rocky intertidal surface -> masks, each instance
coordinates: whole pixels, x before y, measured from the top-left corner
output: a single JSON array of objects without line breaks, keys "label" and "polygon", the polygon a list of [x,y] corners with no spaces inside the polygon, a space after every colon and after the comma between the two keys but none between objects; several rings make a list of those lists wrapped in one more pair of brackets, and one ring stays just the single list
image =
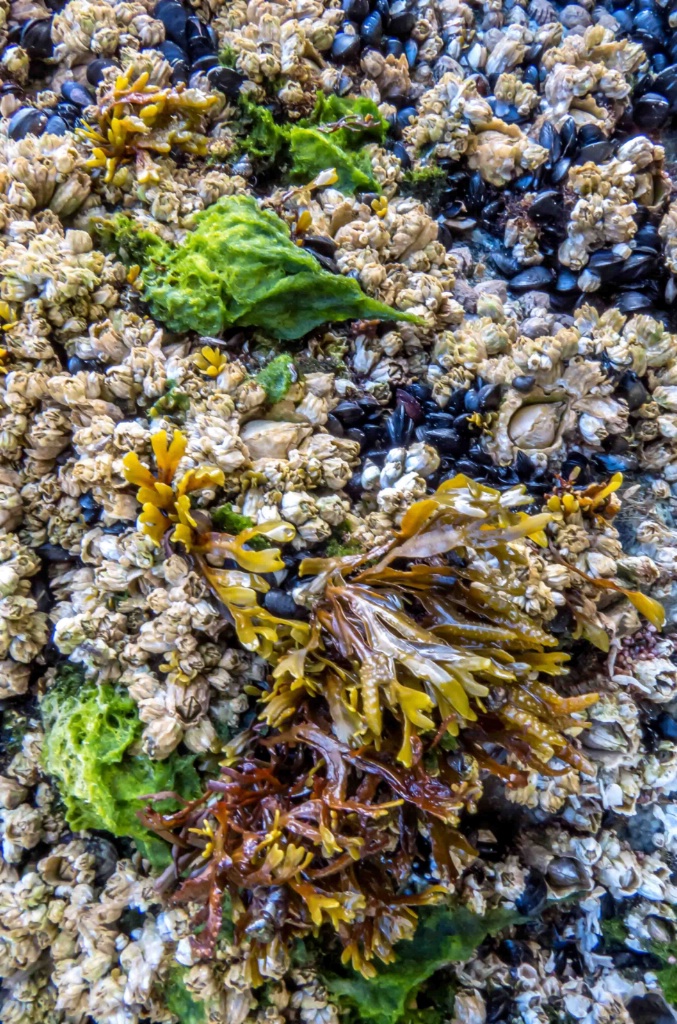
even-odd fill
[{"label": "rocky intertidal surface", "polygon": [[0,0],[0,1023],[8,1024],[668,1024],[677,1022],[677,192],[677,4],[658,0],[472,0]]}]

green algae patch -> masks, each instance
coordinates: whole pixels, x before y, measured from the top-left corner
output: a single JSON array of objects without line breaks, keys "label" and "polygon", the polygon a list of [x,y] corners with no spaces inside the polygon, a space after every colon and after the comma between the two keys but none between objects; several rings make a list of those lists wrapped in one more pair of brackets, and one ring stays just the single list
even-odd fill
[{"label": "green algae patch", "polygon": [[[437,1010],[419,1011],[415,1009],[416,997],[425,982],[439,970],[452,963],[468,960],[485,939],[524,919],[514,911],[494,910],[483,916],[476,915],[463,906],[441,906],[421,911],[414,940],[400,942],[395,946],[396,960],[380,969],[375,977],[368,979],[353,971],[340,975],[319,971],[331,994],[347,1012],[349,1024],[420,1024],[447,1019],[449,1013],[441,1014]],[[435,989],[436,1002],[443,1002],[445,993]]]},{"label": "green algae patch", "polygon": [[368,297],[354,279],[324,271],[313,255],[293,243],[287,226],[276,214],[261,208],[251,196],[225,196],[196,217],[196,226],[181,245],[170,245],[151,233],[137,227],[129,218],[119,214],[102,227],[104,234],[110,233],[120,254],[131,263],[138,263],[142,270],[142,294],[153,316],[175,332],[193,330],[212,337],[233,326],[255,326],[282,340],[296,340],[323,323],[356,319],[403,320],[420,323],[420,319]]},{"label": "green algae patch", "polygon": [[273,404],[282,400],[287,393],[295,378],[294,365],[292,357],[284,353],[271,360],[257,375],[256,380],[265,390],[268,401]]},{"label": "green algae patch", "polygon": [[174,967],[170,970],[163,992],[168,1010],[177,1017],[179,1024],[203,1024],[206,1020],[205,1006],[203,1002],[197,1001],[185,986],[184,978],[188,972],[186,968]]},{"label": "green algae patch", "polygon": [[388,128],[374,102],[364,97],[353,99],[319,93],[311,116],[294,124],[278,124],[268,108],[243,100],[242,105],[246,118],[252,123],[241,146],[251,157],[269,167],[284,161],[288,166],[288,178],[293,183],[307,183],[329,168],[334,168],[337,175],[336,187],[347,195],[359,190],[381,192],[380,185],[374,176],[369,156],[364,151],[364,146],[372,142],[382,143]]},{"label": "green algae patch", "polygon": [[136,814],[144,805],[143,797],[154,792],[173,791],[187,798],[198,796],[200,787],[192,755],[182,756],[175,753],[163,761],[153,761],[146,755],[132,752],[140,737],[142,729],[135,703],[127,693],[110,684],[99,685],[84,681],[73,673],[68,673],[50,689],[40,705],[45,734],[43,758],[45,770],[55,778],[65,809],[67,821],[73,830],[98,829],[107,831],[118,837],[133,838],[142,853],[157,867],[169,863],[169,846],[145,829]]}]

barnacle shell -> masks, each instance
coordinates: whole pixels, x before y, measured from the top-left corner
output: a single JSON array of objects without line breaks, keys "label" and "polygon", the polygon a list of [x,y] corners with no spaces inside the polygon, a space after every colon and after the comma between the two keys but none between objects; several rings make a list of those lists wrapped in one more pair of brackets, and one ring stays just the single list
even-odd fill
[{"label": "barnacle shell", "polygon": [[312,427],[306,424],[263,420],[251,420],[241,429],[240,436],[247,448],[250,458],[254,460],[263,459],[285,459],[291,449],[299,447],[302,441],[312,434]]}]

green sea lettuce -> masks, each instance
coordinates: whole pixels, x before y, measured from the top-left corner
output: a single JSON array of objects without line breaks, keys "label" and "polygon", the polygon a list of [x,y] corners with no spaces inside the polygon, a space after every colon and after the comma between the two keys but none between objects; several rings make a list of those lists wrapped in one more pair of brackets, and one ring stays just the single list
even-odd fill
[{"label": "green sea lettuce", "polygon": [[257,382],[264,388],[268,400],[272,405],[283,399],[294,380],[293,367],[293,358],[286,353],[282,353],[268,363],[256,376]]},{"label": "green sea lettuce", "polygon": [[169,846],[148,832],[136,816],[143,806],[142,797],[155,792],[174,791],[187,798],[196,797],[200,792],[199,778],[193,766],[194,756],[174,753],[164,761],[153,761],[146,755],[131,751],[140,738],[142,728],[134,701],[126,692],[110,684],[96,685],[71,672],[53,686],[42,701],[41,710],[45,732],[43,759],[45,770],[54,777],[64,804],[67,821],[73,830],[102,829],[116,836],[133,838],[144,855],[158,866],[169,861]]},{"label": "green sea lettuce", "polygon": [[383,143],[387,128],[375,103],[364,96],[354,99],[318,93],[315,107],[310,117],[293,124],[278,124],[270,110],[245,99],[242,103],[246,116],[251,123],[241,145],[253,158],[271,166],[285,161],[288,165],[288,176],[292,183],[307,183],[323,171],[333,167],[337,174],[336,188],[345,193],[352,193],[358,190],[381,192],[380,185],[375,178],[369,157],[364,151],[364,146],[371,142]]},{"label": "green sea lettuce", "polygon": [[225,196],[196,217],[196,227],[179,246],[169,244],[152,233],[141,229],[125,215],[116,215],[102,229],[111,233],[120,254],[142,267],[142,294],[153,316],[175,332],[194,330],[202,334],[216,336],[229,326],[257,326],[280,340],[296,340],[323,323],[362,318],[421,322],[418,318],[366,296],[354,279],[323,270],[315,257],[292,242],[287,225],[273,212],[260,208],[254,198],[246,196]]},{"label": "green sea lettuce", "polygon": [[163,994],[167,1008],[178,1018],[179,1024],[204,1024],[206,1017],[205,1007],[204,1003],[195,999],[185,986],[184,979],[189,970],[179,967],[173,967],[169,973],[163,990]]},{"label": "green sea lettuce", "polygon": [[421,987],[435,972],[451,963],[469,959],[477,947],[488,937],[524,919],[514,911],[493,910],[484,916],[477,916],[463,906],[440,906],[421,911],[414,940],[398,943],[395,947],[396,958],[392,964],[380,969],[376,977],[367,980],[356,971],[344,976],[323,972],[324,979],[332,996],[339,1000],[339,1004],[350,1008],[353,1012],[353,1020],[362,1024],[403,1024],[408,1021],[423,1023],[430,1014],[413,1009],[412,1004]]}]

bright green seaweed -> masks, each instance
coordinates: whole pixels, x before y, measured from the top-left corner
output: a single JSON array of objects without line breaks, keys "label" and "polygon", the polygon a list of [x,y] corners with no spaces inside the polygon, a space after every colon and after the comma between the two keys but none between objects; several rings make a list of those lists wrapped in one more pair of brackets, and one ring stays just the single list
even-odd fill
[{"label": "bright green seaweed", "polygon": [[271,211],[260,209],[255,199],[247,196],[231,196],[222,198],[196,217],[196,226],[181,245],[173,246],[138,226],[126,216],[116,215],[102,230],[111,233],[122,256],[142,266],[142,293],[153,315],[174,332],[194,330],[204,335],[217,335],[230,326],[255,326],[282,340],[296,340],[323,323],[353,319],[420,320],[365,295],[355,280],[323,270],[313,255],[293,243],[287,225]]},{"label": "bright green seaweed", "polygon": [[287,163],[289,180],[296,183],[306,183],[328,168],[335,168],[338,178],[335,186],[346,194],[359,190],[381,192],[379,182],[375,179],[369,157],[364,151],[364,146],[371,142],[383,142],[387,128],[374,102],[364,97],[353,99],[319,93],[312,115],[294,124],[278,124],[269,109],[244,100],[242,104],[246,116],[252,123],[241,145],[253,158],[267,165]]},{"label": "bright green seaweed", "polygon": [[397,956],[394,962],[380,969],[374,978],[366,979],[354,971],[340,975],[320,971],[332,996],[343,1006],[349,1007],[355,1012],[347,1018],[356,1024],[401,1024],[408,1020],[417,1024],[428,1018],[438,1021],[441,1017],[412,1009],[417,994],[425,982],[437,971],[452,963],[469,959],[477,948],[487,937],[524,920],[517,912],[505,910],[493,910],[483,917],[474,914],[463,906],[440,906],[421,910],[414,940],[401,942],[395,947]]},{"label": "bright green seaweed", "polygon": [[145,856],[158,867],[169,861],[169,846],[146,830],[137,817],[137,811],[143,807],[142,797],[156,792],[174,791],[187,798],[197,796],[200,786],[191,755],[182,756],[175,753],[163,761],[153,761],[144,754],[129,752],[139,739],[142,729],[135,704],[129,695],[110,684],[99,685],[84,681],[71,673],[50,689],[42,702],[41,711],[45,728],[44,765],[47,772],[55,778],[64,803],[68,822],[72,829],[103,829],[116,836],[133,838]]}]

